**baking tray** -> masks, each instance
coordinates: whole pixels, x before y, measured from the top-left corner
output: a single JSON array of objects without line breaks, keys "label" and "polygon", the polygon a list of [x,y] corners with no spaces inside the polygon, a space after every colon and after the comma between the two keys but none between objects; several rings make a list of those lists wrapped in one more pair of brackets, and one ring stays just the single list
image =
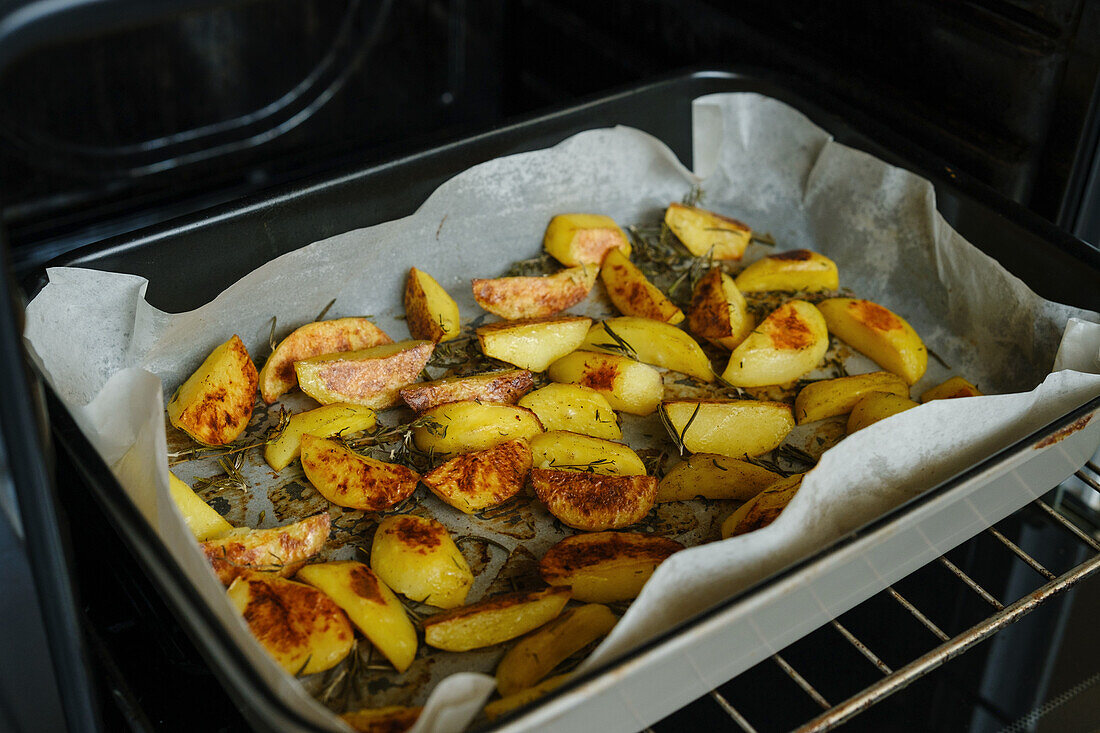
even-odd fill
[{"label": "baking tray", "polygon": [[[226,207],[74,252],[50,264],[90,267],[140,275],[150,280],[147,299],[156,307],[175,313],[197,307],[267,260],[327,236],[410,214],[443,181],[470,166],[501,155],[550,146],[583,129],[623,123],[656,135],[690,165],[691,100],[715,92],[752,91],[792,105],[840,141],[925,176],[935,184],[940,212],[961,234],[1047,298],[1090,309],[1100,309],[1100,256],[1087,245],[1057,230],[883,130],[860,121],[853,112],[788,79],[755,72],[707,71],[677,76],[527,120],[413,156]],[[833,544],[830,548],[679,626],[613,664],[585,674],[531,708],[499,723],[505,730],[530,727],[631,729],[649,724],[816,627],[1033,499],[1031,475],[1061,479],[1080,466],[1100,441],[1100,421],[1089,420],[1100,408],[1096,399],[1012,447]],[[183,581],[173,559],[78,431],[59,401],[51,397],[52,420],[62,448],[70,454],[92,491],[250,721],[258,728],[305,730],[309,726],[267,690]],[[37,290],[45,280],[41,272],[28,289]],[[960,501],[975,511],[959,512]]]}]

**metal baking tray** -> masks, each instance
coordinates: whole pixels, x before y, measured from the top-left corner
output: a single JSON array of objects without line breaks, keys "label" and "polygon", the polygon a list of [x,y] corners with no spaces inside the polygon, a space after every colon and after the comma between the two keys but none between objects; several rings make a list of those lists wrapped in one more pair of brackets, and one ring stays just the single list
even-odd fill
[{"label": "metal baking tray", "polygon": [[[1048,299],[1100,310],[1100,254],[871,123],[795,81],[757,72],[705,71],[677,76],[539,116],[419,154],[210,211],[149,230],[87,247],[51,263],[135,274],[149,279],[148,302],[171,313],[194,309],[269,259],[326,237],[410,214],[439,184],[465,168],[495,157],[550,146],[583,129],[625,123],[664,140],[687,165],[691,162],[691,100],[714,92],[753,91],[792,105],[843,143],[925,176],[935,184],[939,210],[960,233]],[[1064,478],[1080,467],[1100,442],[1100,400],[1094,400],[1018,443],[788,569],[679,626],[610,665],[588,672],[533,706],[500,721],[496,727],[510,731],[535,727],[628,730],[648,725],[796,639],[1035,498],[1050,483],[1029,481],[1029,476]],[[251,723],[261,729],[306,730],[310,726],[266,688],[182,578],[174,559],[138,512],[54,395],[48,400],[55,433],[112,521]],[[25,285],[33,293],[44,284],[44,272]]]}]

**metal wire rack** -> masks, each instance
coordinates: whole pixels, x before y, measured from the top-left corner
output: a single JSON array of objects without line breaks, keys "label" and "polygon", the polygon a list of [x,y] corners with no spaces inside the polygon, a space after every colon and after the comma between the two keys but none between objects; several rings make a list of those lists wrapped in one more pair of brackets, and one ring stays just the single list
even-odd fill
[{"label": "metal wire rack", "polygon": [[[1061,595],[1100,570],[1100,542],[1040,498],[1015,514],[1036,510],[1075,541],[1087,557],[1066,572],[1057,575],[995,527],[989,527],[983,533],[1024,563],[1045,582],[1006,605],[946,556],[942,556],[928,566],[939,564],[980,599],[989,613],[983,620],[952,636],[947,633],[905,595],[892,586],[863,604],[883,598],[903,609],[938,640],[939,644],[906,664],[892,667],[837,619],[830,621],[831,627],[864,659],[878,671],[878,679],[840,702],[829,701],[782,653],[775,653],[764,664],[774,664],[820,711],[813,717],[795,728],[799,733],[817,733],[834,729],[952,660],[1016,622],[1050,600]],[[757,729],[722,691],[715,689],[691,705],[717,707],[727,718],[726,729],[757,733]],[[1092,460],[1074,475],[1086,486],[1100,494],[1100,465]],[[659,733],[670,728],[659,723],[645,733]]]}]

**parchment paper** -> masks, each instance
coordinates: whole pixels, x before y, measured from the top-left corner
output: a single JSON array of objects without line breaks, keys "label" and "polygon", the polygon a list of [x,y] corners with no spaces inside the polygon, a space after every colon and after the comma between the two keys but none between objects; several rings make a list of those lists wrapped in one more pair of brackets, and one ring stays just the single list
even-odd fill
[{"label": "parchment paper", "polygon": [[[75,269],[50,269],[50,282],[27,309],[26,343],[43,372],[139,507],[181,562],[185,573],[278,695],[322,726],[339,729],[341,723],[266,657],[229,604],[179,517],[168,494],[163,402],[215,346],[237,332],[253,354],[265,354],[271,316],[287,326],[310,322],[332,297],[337,303],[327,317],[371,314],[386,333],[403,338],[401,291],[409,266],[425,268],[458,300],[465,320],[480,314],[470,297],[469,277],[498,275],[512,261],[537,255],[546,223],[556,212],[605,212],[623,224],[651,220],[699,181],[706,192],[705,206],[771,233],[784,250],[805,246],[837,261],[843,285],[902,314],[952,369],[932,365],[914,395],[952,374],[964,375],[992,396],[931,403],[859,432],[827,453],[779,520],[762,531],[680,552],[664,564],[586,665],[605,661],[791,562],[1100,393],[1100,328],[1096,314],[1044,301],[953,231],[936,211],[930,183],[831,140],[827,133],[784,104],[747,92],[697,99],[694,110],[694,155],[698,176],[686,170],[663,144],[642,132],[622,127],[584,132],[548,150],[502,158],[473,168],[442,185],[413,216],[320,241],[267,263],[197,310],[171,316],[144,302],[145,281],[137,277]],[[491,677],[459,673],[436,687],[416,730],[458,731],[472,719],[492,690]]]}]

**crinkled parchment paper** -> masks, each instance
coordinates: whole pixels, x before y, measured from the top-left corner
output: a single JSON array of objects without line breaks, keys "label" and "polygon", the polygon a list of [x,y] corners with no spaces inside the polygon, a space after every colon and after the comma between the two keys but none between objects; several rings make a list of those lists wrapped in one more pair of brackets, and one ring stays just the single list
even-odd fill
[{"label": "crinkled parchment paper", "polygon": [[[931,403],[860,432],[828,451],[779,520],[759,532],[682,551],[664,563],[587,665],[603,662],[769,574],[1100,394],[1100,327],[1097,315],[1045,301],[954,232],[936,211],[932,186],[921,178],[841,145],[799,113],[769,98],[747,93],[709,96],[696,101],[694,115],[696,175],[686,170],[662,143],[636,130],[621,127],[583,132],[550,149],[499,159],[477,166],[444,184],[410,217],[333,237],[270,261],[195,311],[173,315],[157,311],[142,299],[147,283],[137,277],[74,269],[52,269],[49,283],[27,309],[26,342],[49,380],[136,503],[181,562],[184,571],[277,694],[326,728],[341,724],[264,654],[230,606],[175,510],[168,493],[164,401],[214,347],[237,332],[253,354],[265,354],[271,316],[288,327],[311,321],[330,299],[337,298],[329,317],[372,314],[386,332],[403,338],[401,290],[410,265],[427,269],[456,297],[467,320],[479,313],[470,296],[469,277],[499,275],[511,261],[537,255],[546,221],[557,212],[595,210],[625,223],[650,221],[698,181],[706,192],[705,205],[772,234],[783,250],[805,246],[837,261],[843,285],[902,314],[952,369],[933,363],[914,395],[952,374],[964,375],[992,396]],[[435,686],[417,730],[458,731],[472,719],[493,687],[490,676],[458,672]],[[248,523],[282,524],[260,497],[247,506]]]}]

